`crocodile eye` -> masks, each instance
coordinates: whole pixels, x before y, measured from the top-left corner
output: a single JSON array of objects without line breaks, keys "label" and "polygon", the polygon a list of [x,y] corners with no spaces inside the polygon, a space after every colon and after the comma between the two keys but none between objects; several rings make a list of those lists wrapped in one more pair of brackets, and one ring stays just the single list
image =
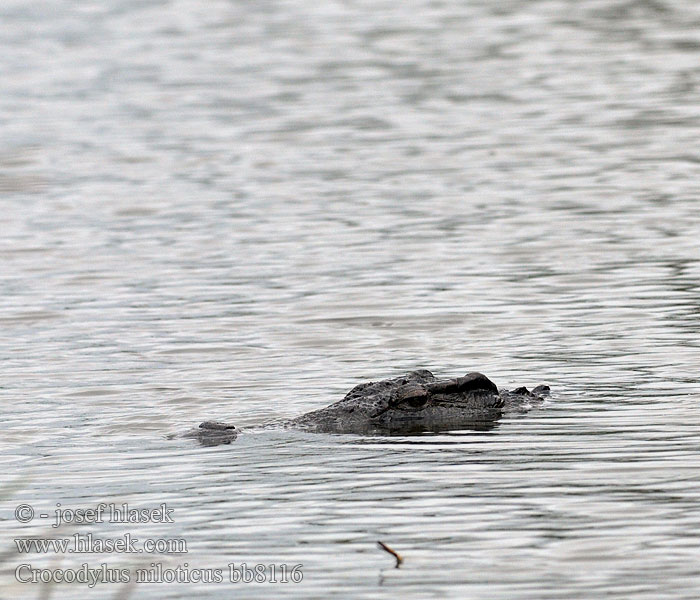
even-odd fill
[{"label": "crocodile eye", "polygon": [[417,397],[411,397],[403,399],[402,404],[403,406],[407,406],[414,409],[419,409],[426,405],[428,401],[427,396],[419,396],[421,397],[415,396]]},{"label": "crocodile eye", "polygon": [[397,407],[416,410],[422,408],[428,403],[430,394],[426,388],[421,385],[414,384],[401,387],[397,392],[392,404]]}]

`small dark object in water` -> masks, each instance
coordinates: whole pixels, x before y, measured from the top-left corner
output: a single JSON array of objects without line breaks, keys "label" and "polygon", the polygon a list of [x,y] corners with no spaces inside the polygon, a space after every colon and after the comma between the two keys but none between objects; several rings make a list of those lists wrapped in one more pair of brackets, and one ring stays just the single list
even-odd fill
[{"label": "small dark object in water", "polygon": [[399,568],[399,566],[403,563],[403,559],[401,555],[387,545],[380,541],[377,542],[378,547],[395,557],[396,561],[395,568]]}]

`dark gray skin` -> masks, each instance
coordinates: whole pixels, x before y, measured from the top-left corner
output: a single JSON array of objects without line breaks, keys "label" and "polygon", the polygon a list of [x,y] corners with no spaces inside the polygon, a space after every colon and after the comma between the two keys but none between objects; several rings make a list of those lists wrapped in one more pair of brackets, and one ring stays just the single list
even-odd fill
[{"label": "dark gray skin", "polygon": [[[310,412],[291,420],[270,424],[318,432],[332,433],[377,434],[402,434],[460,429],[486,429],[505,412],[524,409],[542,400],[549,392],[549,386],[539,385],[530,392],[524,386],[511,391],[501,390],[483,374],[474,372],[458,378],[437,380],[429,370],[417,370],[396,378],[357,385],[341,400],[322,409]],[[196,438],[206,446],[232,442],[240,431],[235,426],[220,422],[206,421],[185,436]]]}]

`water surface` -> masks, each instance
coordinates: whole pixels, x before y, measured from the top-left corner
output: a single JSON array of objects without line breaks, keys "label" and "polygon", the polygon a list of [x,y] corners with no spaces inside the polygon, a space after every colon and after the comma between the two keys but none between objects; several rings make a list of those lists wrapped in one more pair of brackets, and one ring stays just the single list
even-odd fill
[{"label": "water surface", "polygon": [[[700,214],[699,6],[687,1],[503,2],[257,2],[5,0],[0,8],[0,223],[0,351],[3,434],[0,443],[3,477],[2,549],[12,551],[16,536],[47,536],[47,520],[18,524],[12,511],[22,502],[44,512],[110,503],[174,508],[174,523],[68,525],[57,533],[187,540],[187,554],[11,554],[2,563],[2,598],[39,597],[42,587],[15,582],[16,565],[76,569],[82,564],[226,569],[226,564],[304,565],[301,583],[141,584],[131,590],[138,598],[320,598],[689,599],[697,597],[699,512]],[[274,430],[243,435],[232,445],[209,448],[167,436],[213,417],[248,427],[325,406],[361,381],[393,376],[420,367],[448,377],[480,369],[502,387],[552,385],[551,401],[528,414],[504,418],[489,430],[392,437],[337,436]],[[52,597],[114,598],[121,585],[54,585]],[[404,555],[401,569],[374,544],[382,540]]]}]

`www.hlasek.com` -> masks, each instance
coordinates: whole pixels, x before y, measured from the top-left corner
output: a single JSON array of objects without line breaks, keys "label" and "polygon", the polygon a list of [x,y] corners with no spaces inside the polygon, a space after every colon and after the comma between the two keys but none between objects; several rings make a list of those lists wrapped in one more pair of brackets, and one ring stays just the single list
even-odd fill
[{"label": "www.hlasek.com", "polygon": [[181,538],[146,538],[141,540],[128,533],[116,538],[105,538],[95,537],[91,534],[80,534],[76,533],[69,537],[61,538],[15,538],[14,540],[17,551],[22,554],[31,553],[51,553],[60,554],[87,553],[91,554],[114,553],[153,553],[166,554],[179,553],[184,554],[188,552],[186,540]]},{"label": "www.hlasek.com", "polygon": [[18,582],[27,584],[50,583],[87,584],[91,589],[98,584],[137,582],[136,583],[297,583],[303,580],[302,564],[291,565],[283,564],[257,564],[253,565],[230,563],[224,568],[192,568],[186,563],[173,567],[165,567],[160,563],[151,563],[149,567],[133,569],[113,567],[101,562],[98,568],[90,567],[86,562],[75,569],[47,569],[33,568],[31,564],[21,564],[15,570],[15,578]]}]

